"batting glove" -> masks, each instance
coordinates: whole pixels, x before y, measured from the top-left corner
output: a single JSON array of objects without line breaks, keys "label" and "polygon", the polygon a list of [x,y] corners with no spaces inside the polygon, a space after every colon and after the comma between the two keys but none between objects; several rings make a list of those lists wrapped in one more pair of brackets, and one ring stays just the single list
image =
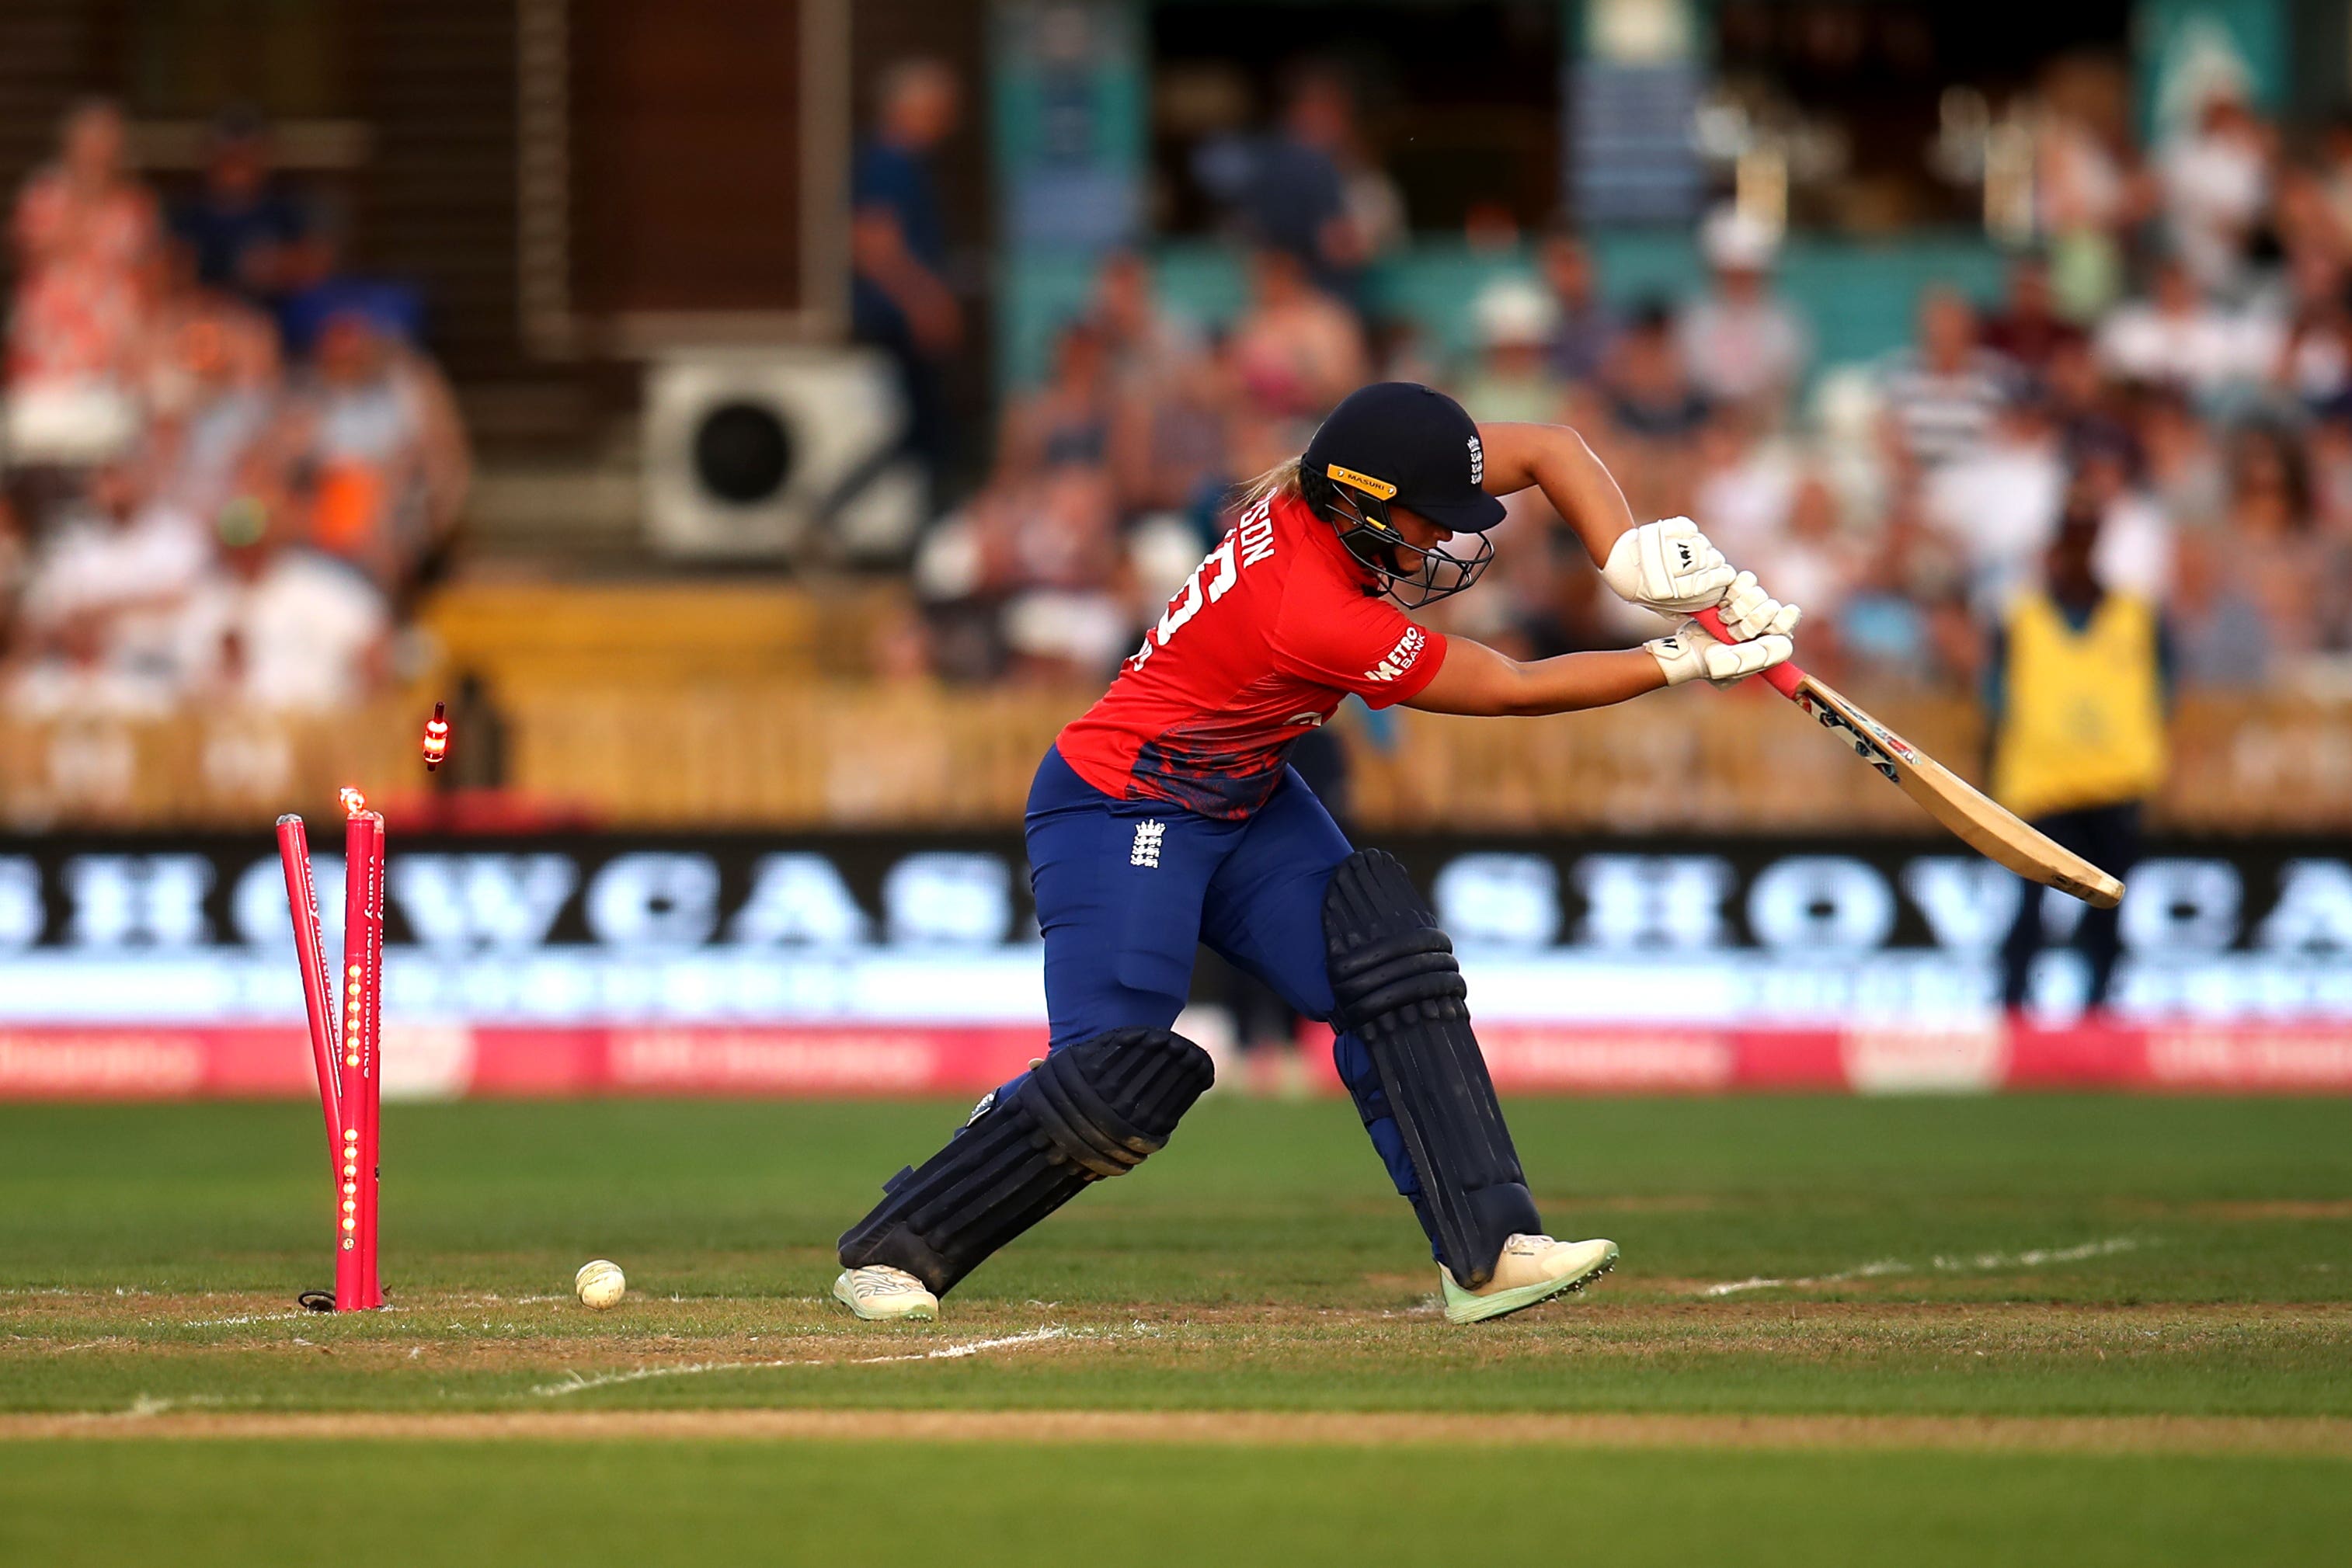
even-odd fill
[{"label": "batting glove", "polygon": [[1763,591],[1754,573],[1741,570],[1733,580],[1719,604],[1720,616],[1735,638],[1745,641],[1769,635],[1791,636],[1802,615],[1800,607],[1782,603]]},{"label": "batting glove", "polygon": [[1689,518],[1678,517],[1642,525],[1618,537],[1601,572],[1608,586],[1625,601],[1663,613],[1675,614],[1719,605],[1736,575],[1719,552]]},{"label": "batting glove", "polygon": [[1790,658],[1794,647],[1789,636],[1775,632],[1736,644],[1718,642],[1695,621],[1685,621],[1675,633],[1642,644],[1657,661],[1670,687],[1701,677],[1721,689]]}]

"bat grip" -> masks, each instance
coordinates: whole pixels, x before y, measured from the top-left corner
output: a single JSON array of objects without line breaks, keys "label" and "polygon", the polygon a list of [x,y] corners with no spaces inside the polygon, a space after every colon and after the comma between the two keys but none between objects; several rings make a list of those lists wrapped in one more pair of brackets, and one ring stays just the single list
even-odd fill
[{"label": "bat grip", "polygon": [[[1761,678],[1785,697],[1795,700],[1804,673],[1790,661],[1784,661],[1761,672]],[[1719,612],[1712,607],[1696,612],[1694,617],[1705,630],[1722,643],[1734,643],[1742,640],[1733,635],[1722,620]]]}]

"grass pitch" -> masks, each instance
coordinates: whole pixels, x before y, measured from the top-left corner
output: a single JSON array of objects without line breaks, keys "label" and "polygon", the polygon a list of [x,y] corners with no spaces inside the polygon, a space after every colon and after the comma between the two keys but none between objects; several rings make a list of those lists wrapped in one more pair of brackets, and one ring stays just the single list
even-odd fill
[{"label": "grass pitch", "polygon": [[[2326,1101],[2021,1098],[1538,1102],[1513,1107],[1523,1155],[1557,1233],[1616,1237],[1624,1262],[1593,1294],[1468,1331],[1435,1315],[1433,1265],[1344,1105],[1208,1102],[1139,1173],[1094,1191],[967,1281],[937,1325],[856,1326],[827,1301],[833,1237],[866,1207],[880,1177],[934,1147],[962,1106],[661,1103],[392,1106],[385,1116],[384,1273],[395,1311],[331,1319],[293,1311],[295,1291],[328,1282],[327,1203],[315,1110],[305,1106],[0,1107],[0,1561],[102,1563],[164,1550],[193,1565],[320,1548],[320,1508],[359,1522],[352,1562],[416,1556],[455,1563],[615,1550],[645,1562],[835,1559],[875,1537],[987,1563],[1130,1531],[1160,1560],[1421,1561],[1492,1537],[1496,1550],[1652,1560],[2154,1563],[2320,1561],[2352,1524],[2352,1103]],[[592,1255],[621,1261],[632,1295],[604,1315],[570,1300],[571,1272]]]}]

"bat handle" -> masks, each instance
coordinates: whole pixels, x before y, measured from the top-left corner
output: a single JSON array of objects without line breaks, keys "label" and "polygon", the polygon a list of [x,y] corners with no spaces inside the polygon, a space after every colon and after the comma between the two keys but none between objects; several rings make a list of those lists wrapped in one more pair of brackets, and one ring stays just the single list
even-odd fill
[{"label": "bat handle", "polygon": [[[1761,672],[1761,678],[1784,696],[1793,700],[1797,697],[1800,684],[1803,678],[1803,672],[1788,660]],[[1720,641],[1728,643],[1739,642],[1726,626],[1717,610],[1709,608],[1696,612],[1694,618],[1712,635]]]}]

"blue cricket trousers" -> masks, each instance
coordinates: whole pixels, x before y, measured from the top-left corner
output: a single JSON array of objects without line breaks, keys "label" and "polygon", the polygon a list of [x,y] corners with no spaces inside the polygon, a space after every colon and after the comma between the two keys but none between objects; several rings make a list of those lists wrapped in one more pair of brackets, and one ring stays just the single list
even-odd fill
[{"label": "blue cricket trousers", "polygon": [[[1168,1029],[1187,1001],[1197,946],[1202,944],[1268,984],[1297,1011],[1321,1021],[1334,1010],[1321,918],[1326,884],[1352,848],[1316,796],[1291,768],[1259,810],[1243,821],[1218,821],[1160,802],[1114,800],[1081,779],[1055,748],[1047,750],[1026,806],[1024,832],[1044,948],[1051,1050],[1118,1028]],[[1409,1200],[1435,1243],[1418,1180],[1364,1046],[1349,1033],[1335,1038],[1334,1062],[1398,1191]]]}]

